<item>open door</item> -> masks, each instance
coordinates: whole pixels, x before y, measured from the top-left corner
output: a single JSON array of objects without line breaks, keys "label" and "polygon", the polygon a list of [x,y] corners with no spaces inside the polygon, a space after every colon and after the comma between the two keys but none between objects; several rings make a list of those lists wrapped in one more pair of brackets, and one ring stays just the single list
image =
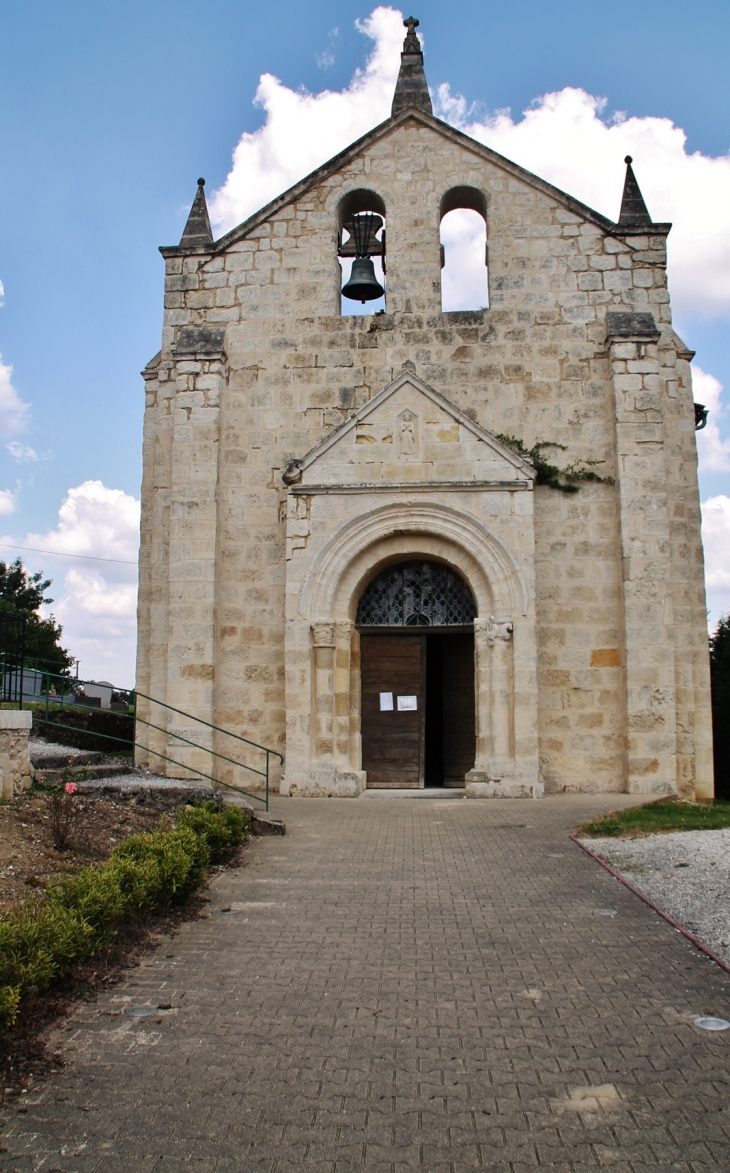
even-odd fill
[{"label": "open door", "polygon": [[420,631],[399,635],[361,633],[362,737],[363,769],[367,771],[367,788],[464,787],[466,773],[474,766],[475,752],[474,632]]}]

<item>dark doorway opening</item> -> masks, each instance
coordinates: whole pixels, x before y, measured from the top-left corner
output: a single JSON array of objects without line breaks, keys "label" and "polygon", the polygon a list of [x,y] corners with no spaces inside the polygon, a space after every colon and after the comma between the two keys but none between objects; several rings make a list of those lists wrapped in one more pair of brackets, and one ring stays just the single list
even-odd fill
[{"label": "dark doorway opening", "polygon": [[464,787],[465,774],[474,766],[475,750],[474,629],[411,629],[361,629],[361,672],[363,769],[367,771],[367,788]]},{"label": "dark doorway opening", "polygon": [[426,636],[426,711],[425,734],[425,786],[463,787],[466,773],[474,766],[475,741],[474,643],[473,632],[453,633],[432,633]]}]

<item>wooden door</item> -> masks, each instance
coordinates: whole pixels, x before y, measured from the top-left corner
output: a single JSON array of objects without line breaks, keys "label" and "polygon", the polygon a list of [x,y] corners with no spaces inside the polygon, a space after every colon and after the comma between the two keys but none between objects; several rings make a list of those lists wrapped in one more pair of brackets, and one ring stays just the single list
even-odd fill
[{"label": "wooden door", "polygon": [[[424,706],[425,640],[421,635],[396,636],[363,634],[361,638],[361,705],[363,769],[367,771],[367,788],[419,788],[423,779]],[[398,698],[416,696],[416,709],[398,710]],[[392,694],[393,710],[381,708],[381,693]]]}]

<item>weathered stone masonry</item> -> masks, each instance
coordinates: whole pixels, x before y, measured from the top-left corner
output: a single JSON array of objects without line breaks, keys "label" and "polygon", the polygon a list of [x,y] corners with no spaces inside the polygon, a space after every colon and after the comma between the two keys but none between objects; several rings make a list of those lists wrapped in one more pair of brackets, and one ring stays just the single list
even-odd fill
[{"label": "weathered stone masonry", "polygon": [[[466,578],[479,605],[476,634],[477,747],[469,794],[593,790],[712,795],[707,643],[690,353],[673,330],[666,278],[666,224],[651,223],[629,164],[622,217],[616,224],[433,117],[410,71],[412,100],[346,151],[218,241],[212,239],[201,183],[181,245],[165,249],[166,287],[162,349],[147,368],[137,687],[144,693],[285,753],[284,792],[358,794],[364,785],[360,757],[357,597],[379,565],[418,554],[447,562]],[[387,313],[355,318],[340,314],[339,211],[344,197],[364,189],[384,201],[387,223]],[[440,212],[456,189],[469,188],[487,203],[490,308],[465,313],[441,313]],[[584,484],[573,496],[534,484],[534,470],[493,438],[500,435],[565,444],[564,463],[592,459],[613,483]],[[393,422],[406,407],[421,428],[415,455],[398,453]],[[164,733],[151,733],[150,749],[205,767],[206,755],[183,749]],[[507,639],[488,639],[490,615],[511,626]],[[185,733],[183,717],[170,730]]]}]

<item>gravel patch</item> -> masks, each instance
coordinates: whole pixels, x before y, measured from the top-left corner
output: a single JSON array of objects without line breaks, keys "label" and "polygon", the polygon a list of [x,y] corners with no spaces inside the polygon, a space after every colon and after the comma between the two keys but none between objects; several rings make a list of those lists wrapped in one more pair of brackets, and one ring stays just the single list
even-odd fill
[{"label": "gravel patch", "polygon": [[608,863],[634,886],[723,959],[730,963],[730,829],[655,834],[628,840],[607,837],[584,839],[583,843]]},{"label": "gravel patch", "polygon": [[68,758],[86,754],[90,751],[37,738],[29,738],[29,751],[31,759],[34,757],[45,757],[57,754],[62,755]]},{"label": "gravel patch", "polygon": [[90,791],[95,788],[106,788],[113,787],[119,790],[138,790],[142,787],[154,788],[156,790],[179,790],[204,791],[213,795],[215,792],[212,786],[203,780],[169,778],[145,772],[120,773],[110,778],[99,780],[85,780],[83,784],[84,789]]}]

